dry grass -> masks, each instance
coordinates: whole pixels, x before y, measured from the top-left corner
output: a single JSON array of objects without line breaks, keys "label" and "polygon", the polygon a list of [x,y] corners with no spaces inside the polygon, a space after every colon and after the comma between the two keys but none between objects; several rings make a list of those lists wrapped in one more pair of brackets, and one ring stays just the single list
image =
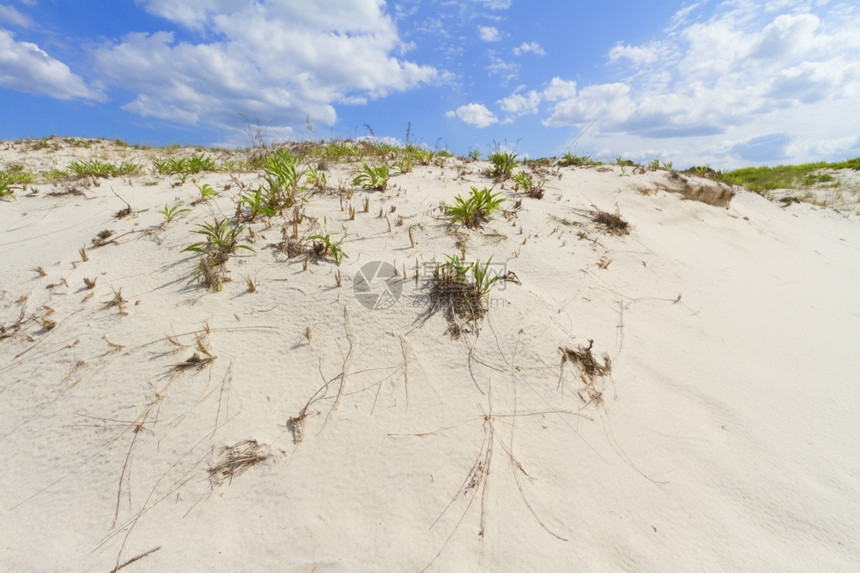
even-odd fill
[{"label": "dry grass", "polygon": [[221,446],[221,461],[208,469],[210,481],[214,486],[219,486],[226,482],[232,482],[233,478],[243,473],[253,466],[265,461],[271,457],[271,451],[269,446],[265,444],[260,444],[255,440],[243,440],[231,446]]},{"label": "dry grass", "polygon": [[629,223],[622,218],[619,213],[610,213],[598,210],[592,214],[591,220],[601,226],[602,229],[609,233],[617,235],[624,235],[629,234]]},{"label": "dry grass", "polygon": [[203,284],[207,286],[211,291],[216,292],[221,291],[224,282],[229,282],[229,277],[228,272],[223,265],[217,264],[202,256],[198,265],[197,274]]},{"label": "dry grass", "polygon": [[[483,293],[473,285],[469,284],[448,269],[440,267],[435,270],[430,282],[430,301],[431,305],[427,313],[427,317],[441,311],[448,324],[447,332],[457,339],[461,334],[476,331],[478,321],[488,312],[483,303]],[[463,320],[461,324],[457,319]]]},{"label": "dry grass", "polygon": [[105,229],[98,233],[92,240],[92,244],[95,249],[115,241],[109,240],[111,236],[115,235],[113,231]]},{"label": "dry grass", "polygon": [[562,354],[561,364],[562,369],[567,361],[575,365],[585,386],[585,394],[579,392],[580,399],[587,404],[593,403],[597,405],[603,405],[603,389],[597,386],[598,380],[610,374],[612,369],[610,357],[605,352],[602,356],[602,363],[595,358],[592,351],[594,341],[590,339],[587,347],[581,346],[575,349],[559,348]]},{"label": "dry grass", "polygon": [[[190,357],[184,361],[172,366],[175,373],[193,368],[199,370],[203,368],[215,360],[217,356],[213,355],[205,345],[203,338],[198,336],[196,342],[197,351]],[[176,345],[178,341],[171,340],[168,336],[168,340],[173,344]]]},{"label": "dry grass", "polygon": [[113,297],[109,300],[104,303],[104,308],[106,309],[116,307],[118,311],[121,316],[125,316],[128,314],[125,310],[125,305],[128,301],[122,297],[121,291],[122,289],[117,290],[113,288]]}]

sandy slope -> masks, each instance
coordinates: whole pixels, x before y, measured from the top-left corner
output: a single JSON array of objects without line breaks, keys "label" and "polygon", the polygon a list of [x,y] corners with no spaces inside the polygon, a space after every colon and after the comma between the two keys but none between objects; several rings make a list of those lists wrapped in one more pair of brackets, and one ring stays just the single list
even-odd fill
[{"label": "sandy slope", "polygon": [[[852,571],[860,561],[860,414],[860,290],[860,220],[805,204],[783,207],[741,190],[726,210],[655,189],[672,183],[666,171],[624,175],[618,167],[552,170],[543,199],[521,198],[506,184],[507,216],[495,216],[482,231],[464,231],[467,258],[502,262],[521,282],[497,282],[479,332],[452,338],[442,315],[426,316],[426,279],[404,281],[399,302],[386,310],[368,310],[353,295],[354,276],[365,263],[382,260],[408,270],[459,252],[439,203],[492,182],[481,173],[487,164],[449,160],[445,167],[421,167],[395,178],[386,193],[358,191],[348,200],[331,193],[310,195],[300,233],[337,229],[346,255],[337,288],[334,262],[304,265],[268,246],[281,241],[281,222],[252,224],[256,254],[241,250],[228,264],[233,281],[210,293],[194,277],[196,254],[180,251],[197,238],[188,231],[217,214],[234,214],[239,182],[256,185],[260,174],[206,174],[174,186],[178,177],[144,176],[41,186],[0,205],[0,326],[0,483],[0,570],[105,571],[156,548],[123,571],[469,571],[549,570],[596,571]],[[16,162],[36,171],[62,167],[75,157],[150,162],[156,151],[119,148],[105,141],[89,148],[30,151],[8,143],[0,154],[0,169]],[[208,471],[226,460],[224,447],[252,439],[269,458],[216,486]],[[612,370],[589,385],[561,351],[586,347],[592,339],[594,357],[609,356]],[[190,205],[198,193],[195,184],[210,183],[223,194],[166,225],[158,211],[165,203]],[[620,213],[631,225],[630,235],[609,235],[586,216],[593,208]],[[197,340],[216,358],[198,368],[175,368],[195,355]],[[307,408],[299,441],[287,423],[324,387]],[[333,166],[328,182],[349,181],[354,165]],[[116,241],[94,249],[91,239],[109,229]],[[123,205],[116,192],[135,212],[117,220]],[[124,310],[108,305],[120,291]]]}]

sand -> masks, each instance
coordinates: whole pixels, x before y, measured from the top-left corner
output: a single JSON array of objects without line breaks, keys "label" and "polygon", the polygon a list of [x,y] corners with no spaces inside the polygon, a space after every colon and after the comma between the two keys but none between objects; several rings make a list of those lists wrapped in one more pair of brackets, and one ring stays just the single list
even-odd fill
[{"label": "sand", "polygon": [[[328,166],[328,191],[307,194],[299,236],[330,233],[346,255],[342,262],[289,258],[277,248],[292,213],[248,223],[241,240],[255,251],[238,250],[226,264],[230,280],[213,292],[195,274],[201,255],[182,250],[201,238],[198,225],[234,215],[240,193],[261,184],[261,171],[172,176],[152,174],[152,160],[168,150],[136,149],[100,140],[77,145],[58,139],[54,150],[19,141],[0,144],[0,170],[16,163],[36,172],[66,168],[72,160],[133,161],[145,166],[141,175],[33,184],[0,205],[0,460],[0,569],[14,571],[207,571],[853,571],[860,562],[860,288],[860,219],[855,212],[772,201],[737,187],[727,206],[687,199],[673,188],[724,190],[711,181],[621,166],[546,168],[543,199],[525,197],[509,182],[494,187],[507,201],[481,230],[452,226],[439,205],[495,182],[484,174],[489,163],[453,159],[393,176],[384,192],[353,188],[356,162]],[[451,327],[442,313],[428,313],[433,264],[462,251],[467,261],[491,259],[501,279],[491,287],[484,318]],[[358,272],[374,261],[391,263],[401,276],[390,282],[394,304],[368,309]],[[598,211],[621,215],[630,233],[617,235],[590,219]],[[164,204],[191,209],[166,223]],[[195,204],[205,183],[221,196]],[[221,163],[231,154],[210,152]],[[372,292],[385,292],[371,276]]]}]

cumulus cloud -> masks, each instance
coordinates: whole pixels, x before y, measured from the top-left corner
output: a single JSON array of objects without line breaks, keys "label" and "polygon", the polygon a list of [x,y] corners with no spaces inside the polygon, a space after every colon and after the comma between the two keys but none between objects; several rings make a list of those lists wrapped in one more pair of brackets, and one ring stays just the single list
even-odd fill
[{"label": "cumulus cloud", "polygon": [[555,104],[549,118],[544,121],[544,125],[551,126],[574,125],[590,122],[598,118],[605,119],[612,123],[620,123],[630,118],[635,109],[635,105],[630,96],[630,87],[622,83],[613,83],[588,86],[580,90],[572,97],[565,98]]},{"label": "cumulus cloud", "polygon": [[103,101],[104,97],[100,90],[87,85],[83,78],[73,73],[66,64],[52,57],[34,43],[15,41],[13,34],[7,30],[0,29],[0,87],[47,96],[63,100],[82,99],[86,100]]},{"label": "cumulus cloud", "polygon": [[577,85],[575,81],[564,80],[558,77],[553,77],[546,89],[543,91],[543,95],[547,100],[554,101],[569,99],[574,98],[577,92]]},{"label": "cumulus cloud", "polygon": [[523,43],[519,46],[513,49],[513,53],[518,56],[527,53],[533,53],[540,56],[546,55],[545,50],[536,42],[529,43]]},{"label": "cumulus cloud", "polygon": [[453,118],[455,117],[468,124],[480,128],[487,127],[498,122],[498,118],[483,104],[472,103],[461,106],[453,111],[446,112],[446,117]]},{"label": "cumulus cloud", "polygon": [[272,125],[302,125],[308,117],[315,123],[330,125],[337,119],[334,104],[355,104],[436,81],[440,75],[435,68],[396,58],[407,46],[401,43],[394,23],[377,0],[323,0],[311,3],[264,0],[255,3],[238,0],[139,0],[147,11],[195,32],[210,41],[195,43],[177,40],[171,32],[132,33],[95,51],[97,69],[115,84],[138,95],[124,108],[137,114],[186,123],[204,121],[224,126],[235,124],[239,113],[259,115]]},{"label": "cumulus cloud", "polygon": [[499,101],[501,109],[506,113],[512,116],[520,116],[530,114],[537,114],[542,98],[541,94],[533,90],[523,94],[513,94]]},{"label": "cumulus cloud", "polygon": [[[599,117],[596,130],[603,133],[622,133],[647,137],[671,137],[713,135],[747,124],[771,113],[826,101],[847,101],[860,96],[860,74],[856,54],[860,53],[860,16],[856,9],[844,6],[834,7],[832,13],[813,14],[801,1],[781,0],[763,8],[753,3],[725,2],[708,18],[692,17],[703,5],[688,7],[679,12],[661,40],[638,45],[616,44],[608,53],[608,61],[628,73],[622,81],[577,88],[574,83],[558,79],[544,91],[544,99],[555,101],[543,123],[549,126],[582,126]],[[757,142],[750,147],[737,147],[735,151],[745,150],[748,157],[762,145]]]},{"label": "cumulus cloud", "polygon": [[481,40],[485,42],[498,42],[501,38],[499,30],[497,28],[490,26],[479,26],[478,30]]}]

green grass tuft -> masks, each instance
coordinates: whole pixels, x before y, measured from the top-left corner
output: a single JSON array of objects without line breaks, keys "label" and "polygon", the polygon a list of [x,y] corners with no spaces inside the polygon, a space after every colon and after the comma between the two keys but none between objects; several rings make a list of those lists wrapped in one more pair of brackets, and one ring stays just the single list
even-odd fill
[{"label": "green grass tuft", "polygon": [[455,197],[453,206],[446,207],[445,212],[451,219],[451,223],[461,223],[470,228],[480,227],[494,211],[499,209],[505,199],[499,197],[500,193],[492,193],[492,188],[478,189],[472,185],[470,196],[465,199],[459,195]]}]

